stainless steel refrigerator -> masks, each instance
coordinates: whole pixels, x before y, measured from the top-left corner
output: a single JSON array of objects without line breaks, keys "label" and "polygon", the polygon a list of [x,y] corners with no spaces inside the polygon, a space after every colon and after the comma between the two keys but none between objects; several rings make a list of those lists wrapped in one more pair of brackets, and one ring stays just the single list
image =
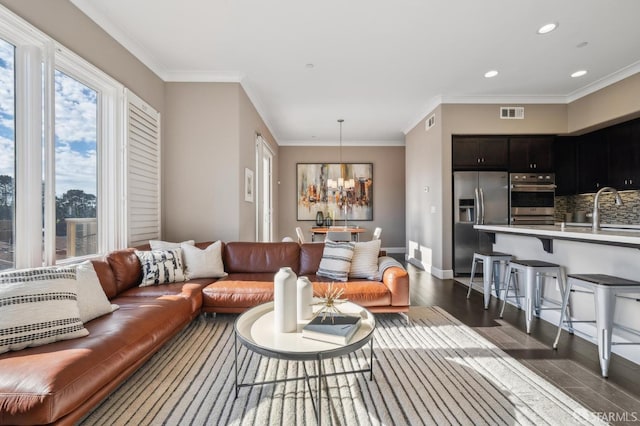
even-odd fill
[{"label": "stainless steel refrigerator", "polygon": [[472,227],[476,224],[497,224],[504,225],[508,224],[509,201],[508,180],[508,172],[503,172],[467,171],[463,172],[454,172],[453,177],[454,198],[453,223],[454,242],[453,246],[454,262],[453,267],[455,275],[470,274],[473,253],[478,250],[492,250],[492,244],[487,234],[477,231]]}]

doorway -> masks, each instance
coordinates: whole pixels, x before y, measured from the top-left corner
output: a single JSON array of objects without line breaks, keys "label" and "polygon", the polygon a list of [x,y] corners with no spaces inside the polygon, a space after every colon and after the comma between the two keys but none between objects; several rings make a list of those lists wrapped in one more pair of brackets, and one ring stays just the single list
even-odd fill
[{"label": "doorway", "polygon": [[267,242],[272,241],[273,235],[272,213],[273,209],[273,186],[272,182],[273,160],[274,154],[266,140],[262,136],[258,134],[256,144],[256,172],[257,179],[256,186],[257,190],[256,199],[256,241]]}]

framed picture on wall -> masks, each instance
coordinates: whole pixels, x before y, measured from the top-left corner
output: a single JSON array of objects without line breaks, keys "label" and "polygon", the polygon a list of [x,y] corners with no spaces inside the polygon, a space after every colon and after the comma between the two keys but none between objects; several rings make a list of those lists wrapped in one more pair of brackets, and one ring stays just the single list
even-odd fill
[{"label": "framed picture on wall", "polygon": [[325,219],[330,217],[334,221],[344,220],[369,221],[373,220],[373,163],[297,163],[296,168],[297,177],[296,182],[297,220],[316,220],[319,211]]},{"label": "framed picture on wall", "polygon": [[244,197],[245,201],[253,203],[254,199],[254,174],[251,169],[245,168],[245,174]]}]

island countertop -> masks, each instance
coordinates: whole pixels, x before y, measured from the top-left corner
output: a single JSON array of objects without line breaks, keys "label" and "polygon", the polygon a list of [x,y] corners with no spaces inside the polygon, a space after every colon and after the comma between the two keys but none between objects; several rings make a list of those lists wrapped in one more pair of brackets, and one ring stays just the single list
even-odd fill
[{"label": "island countertop", "polygon": [[580,241],[589,243],[604,244],[640,248],[640,230],[631,226],[628,228],[620,228],[609,225],[603,225],[600,230],[594,231],[589,224],[585,226],[538,225],[475,225],[474,228],[480,231],[491,233],[501,233],[527,235],[539,238],[542,241],[545,251],[552,252],[552,240],[556,239]]}]

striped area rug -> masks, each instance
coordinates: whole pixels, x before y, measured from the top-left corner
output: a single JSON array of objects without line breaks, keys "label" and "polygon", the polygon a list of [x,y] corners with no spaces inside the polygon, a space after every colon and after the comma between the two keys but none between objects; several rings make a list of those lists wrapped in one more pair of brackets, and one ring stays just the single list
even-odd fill
[{"label": "striped area rug", "polygon": [[[410,310],[411,323],[407,324],[399,315],[378,315],[374,348],[375,354],[373,381],[363,374],[333,376],[326,379],[327,392],[323,393],[323,424],[354,425],[435,425],[456,424],[465,425],[498,424],[551,425],[592,424],[597,421],[580,404],[515,360],[443,310],[436,307],[421,307]],[[315,424],[311,395],[303,380],[241,389],[236,400],[234,389],[233,314],[195,320],[82,421],[87,425],[188,425],[300,425]],[[242,348],[239,355],[239,369],[242,382],[302,376],[302,363],[266,358]],[[365,368],[368,364],[368,346],[352,355],[323,361],[326,372]],[[314,369],[313,363],[307,363],[307,369]]]}]

